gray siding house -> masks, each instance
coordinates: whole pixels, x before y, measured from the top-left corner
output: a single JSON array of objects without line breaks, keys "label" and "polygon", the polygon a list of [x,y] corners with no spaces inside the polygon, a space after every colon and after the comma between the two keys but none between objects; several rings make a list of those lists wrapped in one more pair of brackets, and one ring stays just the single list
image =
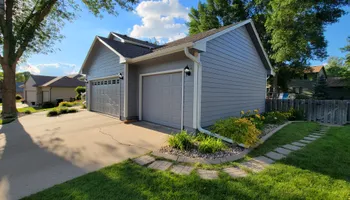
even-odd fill
[{"label": "gray siding house", "polygon": [[113,32],[106,38],[97,36],[94,41],[82,66],[81,73],[86,74],[87,84],[87,101],[89,110],[111,115],[123,120],[136,119],[150,122],[179,129],[194,130],[209,126],[217,120],[233,116],[239,116],[241,110],[248,110],[259,109],[263,113],[265,104],[266,90],[266,81],[268,76],[273,74],[272,67],[264,50],[252,21],[245,21],[183,38],[163,45],[155,45],[150,43]]}]

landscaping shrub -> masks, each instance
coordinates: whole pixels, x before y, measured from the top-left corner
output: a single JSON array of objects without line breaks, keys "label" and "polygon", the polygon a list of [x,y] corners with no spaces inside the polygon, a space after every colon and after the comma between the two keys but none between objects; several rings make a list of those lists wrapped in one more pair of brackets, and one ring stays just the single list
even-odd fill
[{"label": "landscaping shrub", "polygon": [[59,114],[60,113],[56,110],[52,110],[48,112],[47,115],[49,117],[54,116],[58,116]]},{"label": "landscaping shrub", "polygon": [[199,152],[204,153],[214,153],[218,151],[220,151],[226,148],[226,145],[219,139],[212,137],[206,137],[205,139],[200,142],[198,148]]},{"label": "landscaping shrub", "polygon": [[245,118],[251,121],[256,127],[257,128],[260,130],[262,130],[264,125],[264,116],[262,116],[259,114],[259,110],[257,109],[253,111],[253,114],[250,110],[245,113],[244,111],[241,111],[241,118]]},{"label": "landscaping shrub", "polygon": [[223,136],[230,138],[234,141],[238,143],[241,143],[248,147],[252,146],[254,144],[259,141],[258,137],[261,133],[261,131],[256,128],[256,127],[249,119],[245,118],[227,118],[229,119],[220,120],[215,123],[212,129],[212,131]]},{"label": "landscaping shrub", "polygon": [[264,122],[268,124],[281,124],[285,122],[289,118],[291,114],[288,112],[285,113],[277,111],[272,111],[274,112],[268,112],[263,114],[263,115],[265,118]]},{"label": "landscaping shrub", "polygon": [[60,114],[64,114],[68,113],[68,108],[63,108],[65,107],[61,108],[58,110],[59,115]]},{"label": "landscaping shrub", "polygon": [[81,94],[85,92],[86,91],[86,87],[82,86],[77,86],[79,87],[75,88],[75,90],[77,94],[75,98],[78,100],[81,100]]},{"label": "landscaping shrub", "polygon": [[55,104],[52,102],[44,102],[41,107],[44,108],[51,108],[55,107]]},{"label": "landscaping shrub", "polygon": [[73,107],[74,103],[73,105],[73,102],[72,102],[62,101],[64,102],[60,102],[58,107]]},{"label": "landscaping shrub", "polygon": [[191,136],[185,131],[181,131],[181,132],[169,138],[168,142],[171,147],[176,148],[181,150],[185,150],[190,149],[193,145],[193,140],[192,136]]},{"label": "landscaping shrub", "polygon": [[78,110],[73,108],[74,109],[69,109],[68,108],[67,113],[74,113],[78,112]]},{"label": "landscaping shrub", "polygon": [[87,109],[86,104],[82,104],[81,108],[84,109],[86,109],[86,107]]},{"label": "landscaping shrub", "polygon": [[16,98],[15,96],[16,100],[21,100],[22,98],[22,96],[18,94],[16,94]]},{"label": "landscaping shrub", "polygon": [[29,110],[25,110],[24,113],[26,114],[30,114],[33,113]]},{"label": "landscaping shrub", "polygon": [[288,119],[288,120],[292,121],[299,120],[305,120],[304,110],[297,110],[293,108],[292,107],[289,111],[290,115]]}]

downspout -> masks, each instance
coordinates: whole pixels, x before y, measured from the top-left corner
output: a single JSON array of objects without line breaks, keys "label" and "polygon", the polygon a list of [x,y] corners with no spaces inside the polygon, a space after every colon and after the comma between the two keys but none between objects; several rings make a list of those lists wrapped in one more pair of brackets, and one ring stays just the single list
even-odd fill
[{"label": "downspout", "polygon": [[195,95],[194,99],[197,99],[196,104],[193,106],[196,106],[197,110],[196,117],[196,124],[198,131],[217,138],[227,142],[230,143],[234,143],[233,140],[230,139],[209,131],[201,127],[201,104],[202,84],[202,66],[200,60],[194,56],[190,53],[188,47],[185,47],[184,50],[185,55],[194,62],[194,73],[197,73],[197,81],[194,81],[194,89],[198,91],[193,94]]}]

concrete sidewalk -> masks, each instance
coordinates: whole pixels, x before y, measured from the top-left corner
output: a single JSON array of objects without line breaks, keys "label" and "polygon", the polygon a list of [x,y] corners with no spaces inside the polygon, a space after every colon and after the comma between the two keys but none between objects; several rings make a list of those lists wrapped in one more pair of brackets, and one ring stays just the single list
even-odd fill
[{"label": "concrete sidewalk", "polygon": [[141,122],[127,125],[116,119],[99,114],[86,111],[82,111],[78,113],[64,115],[57,117],[45,117],[46,112],[38,113],[22,117],[12,123],[2,126],[0,130],[0,199],[17,199],[35,193],[44,189],[109,165],[123,161],[129,158],[135,157],[157,149],[166,143],[168,137],[168,133],[174,130]]}]

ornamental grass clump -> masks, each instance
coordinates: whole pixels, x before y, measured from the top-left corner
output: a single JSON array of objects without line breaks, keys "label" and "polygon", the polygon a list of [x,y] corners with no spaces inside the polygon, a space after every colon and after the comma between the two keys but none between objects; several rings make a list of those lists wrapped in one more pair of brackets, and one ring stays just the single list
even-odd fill
[{"label": "ornamental grass clump", "polygon": [[204,153],[215,153],[219,151],[223,150],[228,147],[219,139],[212,137],[207,137],[199,143],[198,148],[199,152]]},{"label": "ornamental grass clump", "polygon": [[261,132],[249,119],[245,118],[227,118],[229,119],[220,120],[215,123],[212,129],[212,131],[220,135],[230,138],[237,143],[242,144],[243,144],[247,147],[250,147],[255,144],[259,141],[259,136]]},{"label": "ornamental grass clump", "polygon": [[168,142],[171,147],[179,149],[183,151],[192,148],[193,144],[193,137],[189,135],[186,131],[181,131],[181,132],[169,138]]}]

